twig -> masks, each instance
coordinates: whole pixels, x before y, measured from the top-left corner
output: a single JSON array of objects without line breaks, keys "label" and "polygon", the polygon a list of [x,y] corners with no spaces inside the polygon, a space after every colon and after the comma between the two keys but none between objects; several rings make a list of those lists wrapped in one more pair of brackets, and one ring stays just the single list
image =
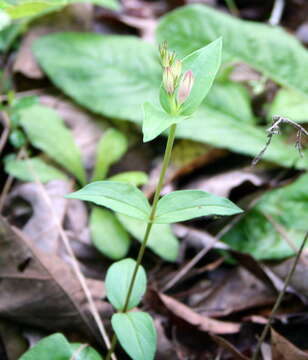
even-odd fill
[{"label": "twig", "polygon": [[[95,304],[91,293],[86,283],[84,276],[80,270],[78,262],[72,249],[68,238],[52,205],[50,198],[43,185],[39,179],[30,161],[27,161],[27,165],[35,180],[35,182],[39,188],[42,196],[48,206],[54,220],[55,224],[58,229],[60,237],[62,240],[66,250],[70,257],[73,269],[80,284],[83,290],[89,304],[90,311],[94,319],[102,337],[108,350],[110,349],[111,344],[107,333],[98,311]],[[113,353],[112,359],[117,360]],[[26,154],[26,160],[30,160],[29,159]]]},{"label": "twig", "polygon": [[10,128],[10,121],[8,115],[5,113],[7,112],[2,111],[1,113],[3,121],[3,126],[4,128],[1,135],[0,142],[0,154],[1,154],[6,144],[7,140],[9,136]]},{"label": "twig", "polygon": [[277,298],[270,315],[267,323],[263,330],[258,342],[255,353],[253,355],[252,360],[258,360],[262,344],[264,341],[269,331],[274,317],[283,299],[283,297],[289,285],[291,279],[294,273],[300,257],[305,246],[306,242],[308,238],[308,231],[307,231],[300,248],[297,254],[293,264],[285,280],[284,285]]},{"label": "twig", "polygon": [[285,5],[285,0],[275,0],[274,4],[269,20],[268,19],[269,24],[274,25],[274,26],[279,24],[281,20]]},{"label": "twig", "polygon": [[297,129],[297,134],[295,146],[299,152],[300,156],[304,156],[301,150],[302,148],[301,142],[302,138],[302,134],[308,136],[308,131],[303,127],[290,119],[279,116],[273,116],[273,122],[271,127],[267,129],[268,136],[267,134],[268,139],[264,147],[261,151],[255,158],[252,162],[252,166],[255,166],[261,159],[265,152],[268,148],[274,135],[279,134],[280,134],[280,126],[285,123],[290,125]]}]

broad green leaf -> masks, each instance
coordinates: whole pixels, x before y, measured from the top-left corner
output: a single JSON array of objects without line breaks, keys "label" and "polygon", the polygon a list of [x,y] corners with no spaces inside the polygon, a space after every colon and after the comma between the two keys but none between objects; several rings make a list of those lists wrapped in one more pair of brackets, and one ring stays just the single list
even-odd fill
[{"label": "broad green leaf", "polygon": [[256,206],[245,215],[223,238],[223,241],[227,243],[233,248],[242,252],[246,252],[258,259],[280,259],[294,255],[294,251],[282,236],[277,231],[273,225],[266,216],[269,216],[277,224],[282,226],[294,244],[299,248],[307,231],[308,195],[307,189],[308,179],[308,174],[306,174],[290,185],[270,191],[261,197]]},{"label": "broad green leaf", "polygon": [[114,314],[111,320],[113,328],[119,340],[121,345],[133,360],[150,360],[154,359],[157,343],[157,336],[153,320],[149,314],[142,312],[131,312],[124,314]]},{"label": "broad green leaf", "polygon": [[[135,268],[136,264],[136,261],[128,258],[114,263],[111,265],[107,272],[105,283],[108,301],[119,311],[121,311],[124,309],[126,298]],[[146,290],[146,286],[147,280],[145,271],[142,266],[139,266],[138,269],[133,289],[128,304],[127,311],[135,307],[140,303],[141,299],[144,294]]]},{"label": "broad green leaf", "polygon": [[[258,154],[264,147],[267,140],[266,128],[257,127],[239,120],[240,119],[227,112],[222,109],[203,105],[190,117],[189,121],[185,121],[179,124],[176,133],[178,137],[203,142],[217,147],[229,149],[244,154],[254,156]],[[275,136],[272,140],[271,144],[265,153],[263,159],[277,163],[288,167],[307,168],[308,164],[308,156],[300,157],[295,147],[291,144],[283,141],[283,137]]]},{"label": "broad green leaf", "polygon": [[141,171],[127,171],[129,172],[125,172],[119,173],[109,178],[109,180],[113,181],[122,182],[126,182],[135,186],[141,186],[147,184],[149,179],[147,174]]},{"label": "broad green leaf", "polygon": [[19,360],[70,360],[74,352],[74,351],[69,343],[63,335],[59,333],[52,335],[47,337],[39,341],[36,345],[21,356]]},{"label": "broad green leaf", "polygon": [[84,346],[84,344],[76,343],[70,344],[70,345],[73,351],[73,354],[70,360],[103,360],[102,358],[96,350],[88,346]]},{"label": "broad green leaf", "polygon": [[130,241],[129,237],[127,233],[119,221],[113,213],[108,210],[98,207],[94,207],[91,212],[90,219],[90,229],[91,233],[92,241],[96,248],[105,255],[112,259],[117,260],[125,257],[128,251],[130,245]]},{"label": "broad green leaf", "polygon": [[147,221],[151,209],[148,201],[143,193],[136,187],[127,183],[110,181],[97,181],[87,185],[78,191],[67,195],[67,198],[73,198],[92,202],[98,205],[107,207],[117,212],[122,213],[141,220]]},{"label": "broad green leaf", "polygon": [[211,88],[221,63],[222,40],[221,38],[190,54],[183,59],[183,72],[190,70],[192,70],[195,78],[191,93],[188,98],[181,107],[181,115],[192,115],[198,108]]},{"label": "broad green leaf", "polygon": [[[173,234],[171,230],[170,225],[166,224],[153,224],[149,237],[147,245],[150,249],[158,255],[165,260],[173,262],[177,259],[179,251],[179,243],[177,238]],[[122,214],[117,214],[117,217],[121,223],[131,235],[139,241],[142,242],[143,240],[146,228],[146,223]]]},{"label": "broad green leaf", "polygon": [[229,200],[200,190],[180,190],[168,194],[162,197],[158,202],[156,214],[154,221],[156,223],[174,223],[195,218],[202,216],[217,215],[234,215],[242,212],[242,210]]},{"label": "broad green leaf", "polygon": [[96,112],[114,118],[136,121],[142,119],[142,104],[147,101],[152,103],[155,98],[158,105],[158,93],[161,81],[161,70],[158,60],[157,49],[150,44],[146,43],[135,37],[129,36],[113,36],[85,33],[57,33],[40,38],[34,45],[34,53],[43,69],[57,86],[79,103]]},{"label": "broad green leaf", "polygon": [[[157,49],[136,38],[124,36],[104,36],[96,34],[76,33],[59,33],[40,38],[35,44],[35,54],[40,64],[55,84],[79,103],[93,111],[110,117],[133,121],[141,123],[143,116],[141,104],[147,102],[156,103],[159,107],[159,98],[158,94],[161,82],[161,70],[157,57]],[[225,83],[217,82],[211,89],[205,101],[192,117],[180,123],[177,127],[177,136],[210,144],[217,147],[224,148],[247,155],[255,156],[260,152],[267,140],[265,128],[259,128],[250,124],[254,122],[247,94],[240,85],[231,82]],[[295,166],[301,168],[308,166],[306,158],[299,160],[298,154],[294,147],[289,145],[286,152],[286,143],[276,136],[263,158],[285,166]],[[114,60],[111,68],[110,59]]]},{"label": "broad green leaf", "polygon": [[173,124],[178,123],[185,119],[185,116],[173,116],[158,108],[149,103],[144,103],[144,112],[143,129],[142,127],[143,135],[143,142],[147,142],[152,140],[158,136],[165,130],[169,128]]},{"label": "broad green leaf", "polygon": [[103,180],[106,176],[110,166],[118,161],[124,155],[127,150],[128,145],[126,137],[120,132],[115,129],[108,129],[102,137],[99,142],[97,146],[97,151],[96,162],[92,179],[92,181]]},{"label": "broad green leaf", "polygon": [[158,42],[167,40],[170,47],[181,56],[185,56],[222,36],[223,40],[223,54],[225,58],[243,61],[278,83],[298,90],[304,94],[308,95],[308,84],[306,80],[308,75],[308,51],[298,42],[294,36],[290,35],[281,28],[239,19],[203,5],[197,4],[181,8],[169,13],[161,19],[157,32]]},{"label": "broad green leaf", "polygon": [[26,17],[34,16],[44,14],[45,11],[51,11],[59,9],[64,6],[74,3],[88,2],[115,10],[119,10],[119,4],[117,0],[19,0],[21,1],[10,2],[6,1],[4,7],[5,12],[9,15],[14,19],[18,19]]},{"label": "broad green leaf", "polygon": [[274,115],[278,115],[289,118],[294,121],[301,122],[308,122],[308,98],[293,90],[285,89],[279,90],[269,108],[268,115],[270,121]]},{"label": "broad green leaf", "polygon": [[83,185],[86,181],[86,178],[84,169],[82,165],[80,152],[74,141],[74,139],[71,133],[66,127],[62,119],[58,115],[56,111],[50,108],[40,105],[34,105],[20,111],[20,123],[29,138],[32,145],[43,151],[54,160],[72,173]]},{"label": "broad green leaf", "polygon": [[20,180],[25,181],[36,181],[36,178],[43,183],[53,180],[58,179],[67,179],[67,176],[65,174],[54,167],[45,163],[43,160],[37,157],[29,159],[23,160],[17,160],[15,156],[11,157],[5,159],[5,171],[10,175]]}]

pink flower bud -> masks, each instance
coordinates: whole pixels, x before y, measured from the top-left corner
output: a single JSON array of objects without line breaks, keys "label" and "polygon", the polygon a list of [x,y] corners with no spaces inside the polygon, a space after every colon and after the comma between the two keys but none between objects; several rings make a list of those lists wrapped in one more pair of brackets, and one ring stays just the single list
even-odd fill
[{"label": "pink flower bud", "polygon": [[183,76],[180,83],[177,96],[178,104],[180,105],[184,103],[189,96],[191,92],[192,87],[194,82],[194,78],[192,70],[188,70]]},{"label": "pink flower bud", "polygon": [[175,83],[173,74],[170,66],[166,67],[163,73],[163,84],[166,91],[169,95],[173,94],[173,93],[175,89]]}]

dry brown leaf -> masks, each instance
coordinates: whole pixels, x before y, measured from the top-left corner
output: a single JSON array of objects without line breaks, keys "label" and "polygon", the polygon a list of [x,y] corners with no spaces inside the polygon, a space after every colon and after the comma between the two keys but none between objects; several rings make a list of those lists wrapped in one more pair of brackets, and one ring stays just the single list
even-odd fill
[{"label": "dry brown leaf", "polygon": [[199,330],[216,334],[231,334],[239,332],[241,325],[237,323],[222,321],[213,319],[206,316],[200,315],[193,310],[187,306],[169,296],[162,294],[158,294],[160,299],[168,310],[177,317],[194,326]]},{"label": "dry brown leaf", "polygon": [[236,360],[248,360],[250,359],[240,353],[230,342],[223,338],[218,336],[212,335],[211,334],[211,338],[220,346],[228,351],[233,355],[233,359]]},{"label": "dry brown leaf", "polygon": [[274,304],[276,297],[276,293],[271,289],[246,270],[243,268],[237,268],[225,276],[223,278],[216,286],[213,286],[211,293],[203,301],[198,303],[198,307],[207,309],[203,314],[217,317],[220,316],[225,316],[240,311],[262,306],[268,306]]},{"label": "dry brown leaf", "polygon": [[271,334],[272,356],[272,360],[308,360],[308,353],[305,352],[299,349],[284,337],[275,331],[276,330],[271,329]]},{"label": "dry brown leaf", "polygon": [[[88,310],[88,304],[83,291],[72,269],[58,257],[42,253],[32,247],[31,242],[16,229],[12,228],[4,218],[0,217],[0,316],[22,323],[39,327],[52,331],[63,329],[72,329],[77,330],[93,338],[98,337],[99,332]],[[95,295],[94,299],[100,313],[103,318],[109,317],[111,313],[111,306],[100,299],[100,290],[97,289],[97,282],[90,281],[88,285],[91,291]],[[93,292],[93,283],[96,288]],[[103,297],[103,289],[101,293]]]},{"label": "dry brown leaf", "polygon": [[[23,353],[28,349],[28,343],[26,339],[22,335],[19,327],[12,323],[7,321],[1,320],[0,323],[0,343],[2,343],[8,360],[18,360]],[[1,346],[0,344],[0,359],[2,360]]]}]

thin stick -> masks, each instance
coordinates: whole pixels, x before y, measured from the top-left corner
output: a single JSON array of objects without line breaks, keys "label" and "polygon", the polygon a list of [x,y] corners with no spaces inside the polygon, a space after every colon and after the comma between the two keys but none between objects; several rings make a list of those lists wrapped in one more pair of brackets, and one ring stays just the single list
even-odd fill
[{"label": "thin stick", "polygon": [[253,355],[252,360],[258,360],[261,348],[262,345],[269,331],[274,317],[282,301],[291,279],[294,273],[299,260],[308,238],[308,232],[307,232],[304,238],[300,248],[297,254],[293,264],[285,280],[284,285],[277,298],[270,315],[267,323],[263,330],[263,331],[258,341],[255,353]]},{"label": "thin stick", "polygon": [[3,125],[4,129],[1,135],[0,142],[0,154],[1,154],[6,144],[7,140],[9,136],[10,128],[10,121],[8,116],[5,111],[1,112],[2,117],[3,121]]},{"label": "thin stick", "polygon": [[268,21],[269,23],[270,24],[276,26],[274,25],[279,25],[279,24],[281,20],[285,5],[285,0],[275,0],[275,1],[270,17]]},{"label": "thin stick", "polygon": [[[89,304],[90,311],[96,323],[98,328],[108,350],[111,346],[109,338],[98,311],[95,304],[91,293],[89,289],[85,280],[84,276],[80,270],[78,262],[72,249],[68,238],[53,207],[50,198],[43,185],[39,179],[29,159],[26,154],[27,165],[35,180],[35,182],[39,188],[42,196],[46,203],[54,219],[55,224],[58,229],[59,233],[64,245],[66,250],[70,257],[72,264],[72,266],[77,278],[78,279],[86,297]],[[113,354],[112,360],[117,360]]]},{"label": "thin stick", "polygon": [[[126,297],[124,307],[122,311],[124,313],[128,310],[128,306],[129,302],[135,282],[138,270],[143,258],[146,247],[153,224],[156,213],[157,206],[161,191],[163,186],[166,173],[170,161],[174,140],[175,138],[176,124],[173,124],[170,128],[169,134],[168,138],[164,157],[163,164],[158,183],[155,193],[152,205],[152,209],[150,214],[145,233],[137,258],[136,263],[132,277]],[[117,342],[117,338],[114,333],[112,340],[111,348],[106,356],[106,360],[110,360],[111,357],[115,349]]]}]

